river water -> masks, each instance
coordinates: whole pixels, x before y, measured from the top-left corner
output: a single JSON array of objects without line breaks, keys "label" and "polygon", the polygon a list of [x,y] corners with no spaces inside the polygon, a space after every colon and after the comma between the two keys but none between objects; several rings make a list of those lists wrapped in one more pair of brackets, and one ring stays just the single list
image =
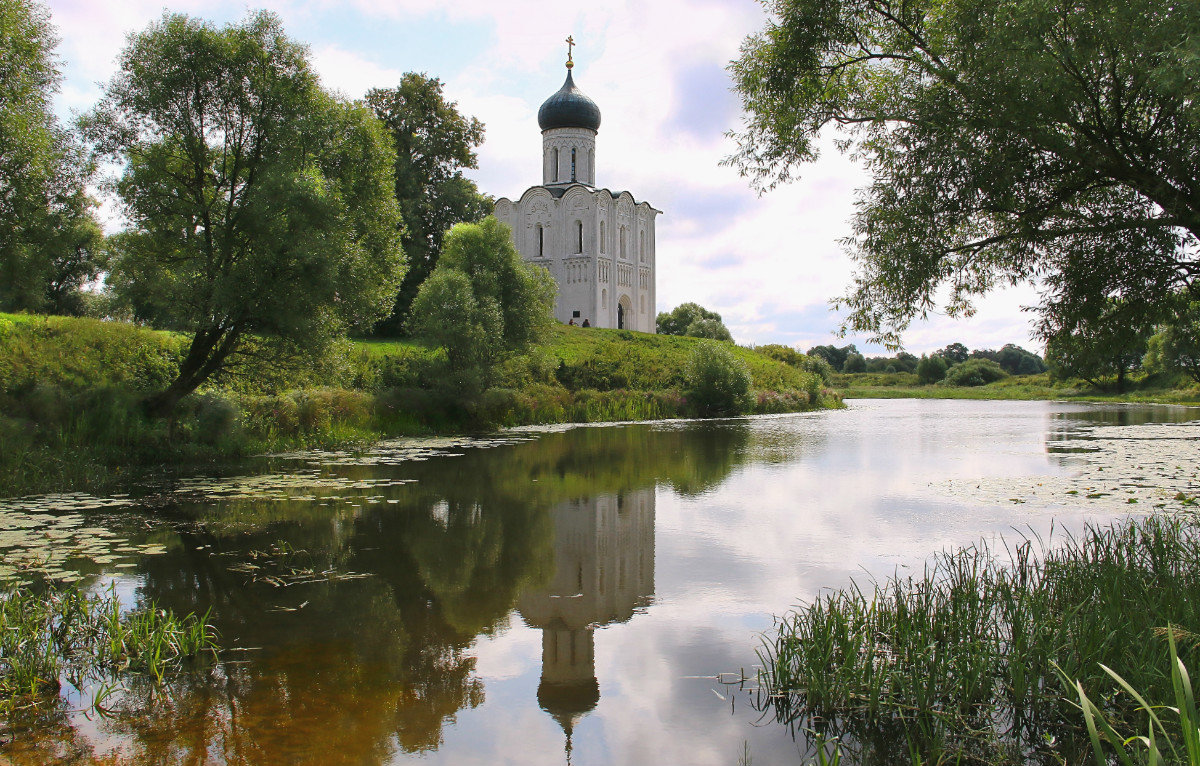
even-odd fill
[{"label": "river water", "polygon": [[[87,707],[95,688],[65,688],[59,706],[12,722],[0,762],[315,764],[735,764],[748,752],[755,763],[798,763],[806,744],[758,714],[726,679],[753,670],[760,633],[771,629],[773,617],[823,589],[918,567],[939,550],[996,535],[1050,535],[1173,504],[1176,492],[1195,488],[1195,466],[1170,453],[1171,445],[1195,445],[1199,412],[1186,408],[1049,403],[896,400],[851,402],[846,410],[762,418],[520,430],[484,439],[397,440],[364,454],[310,452],[253,461],[220,474],[140,483],[113,497],[60,496],[0,502],[0,576],[26,576],[38,570],[182,612],[210,612],[224,651],[201,671],[173,677],[163,690],[135,680],[105,700],[105,715]],[[1164,466],[1153,482],[1141,474],[1150,462]]]}]

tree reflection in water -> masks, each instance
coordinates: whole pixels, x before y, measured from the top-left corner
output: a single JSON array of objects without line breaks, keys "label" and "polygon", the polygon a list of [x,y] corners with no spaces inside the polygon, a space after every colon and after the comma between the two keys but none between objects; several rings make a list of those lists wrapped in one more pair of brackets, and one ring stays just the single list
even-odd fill
[{"label": "tree reflection in water", "polygon": [[[749,431],[741,424],[690,424],[574,429],[495,449],[464,449],[462,456],[388,465],[326,466],[322,473],[358,480],[404,479],[412,482],[332,492],[298,486],[280,499],[198,497],[156,510],[173,518],[180,530],[165,555],[146,557],[139,565],[140,597],[179,612],[210,610],[225,651],[204,673],[175,677],[164,690],[135,679],[113,702],[110,716],[90,724],[57,708],[21,725],[20,744],[4,753],[16,763],[44,762],[55,751],[77,762],[101,761],[107,753],[123,762],[362,763],[439,748],[443,727],[459,711],[481,705],[485,691],[469,651],[475,640],[504,626],[516,606],[529,624],[544,629],[542,678],[537,701],[570,732],[575,720],[599,699],[594,667],[594,626],[627,620],[654,592],[654,496],[658,484],[688,495],[713,487],[749,456]],[[269,470],[295,470],[295,462]]]}]

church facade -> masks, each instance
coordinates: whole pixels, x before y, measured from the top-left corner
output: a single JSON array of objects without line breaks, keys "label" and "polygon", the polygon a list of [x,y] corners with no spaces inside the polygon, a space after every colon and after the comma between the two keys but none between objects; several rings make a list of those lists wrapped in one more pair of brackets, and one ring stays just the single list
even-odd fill
[{"label": "church facade", "polygon": [[542,134],[542,184],[528,188],[517,200],[501,198],[495,203],[495,216],[511,228],[515,247],[526,261],[546,267],[559,285],[555,317],[564,323],[655,332],[655,217],[662,212],[645,202],[639,202],[627,191],[616,192],[596,186],[596,138],[600,123],[600,108],[574,85],[569,57],[565,85],[542,104],[537,117]]}]

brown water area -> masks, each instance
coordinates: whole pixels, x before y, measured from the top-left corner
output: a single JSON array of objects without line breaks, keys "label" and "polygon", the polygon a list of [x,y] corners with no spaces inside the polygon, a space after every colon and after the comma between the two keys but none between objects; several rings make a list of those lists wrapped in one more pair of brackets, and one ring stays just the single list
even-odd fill
[{"label": "brown water area", "polygon": [[[61,496],[0,501],[0,576],[27,579],[41,574],[117,591],[128,604],[152,602],[179,612],[210,613],[222,651],[193,670],[170,675],[164,688],[131,676],[97,708],[90,703],[100,686],[65,687],[58,700],[0,724],[0,763],[325,764],[441,763],[460,764],[733,764],[748,749],[755,763],[801,763],[808,743],[760,716],[720,674],[752,673],[761,632],[771,629],[772,616],[826,588],[915,566],[946,547],[1020,529],[1040,533],[1114,519],[1130,510],[1118,471],[1111,490],[1081,494],[1067,487],[1089,480],[1107,441],[1159,425],[1193,443],[1195,409],[1020,402],[854,401],[846,411],[706,422],[675,422],[519,431],[482,439],[397,440],[361,454],[310,452],[252,461],[224,473],[131,486],[115,497]],[[1196,480],[1190,475],[1138,476],[1142,511],[1169,507],[1176,483]],[[1138,449],[1170,450],[1169,439],[1156,436]]]}]

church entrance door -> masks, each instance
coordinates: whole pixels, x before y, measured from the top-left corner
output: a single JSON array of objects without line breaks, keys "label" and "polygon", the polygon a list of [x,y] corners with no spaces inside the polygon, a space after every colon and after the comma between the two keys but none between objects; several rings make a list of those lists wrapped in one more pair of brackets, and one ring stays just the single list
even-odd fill
[{"label": "church entrance door", "polygon": [[623,304],[618,304],[617,311],[617,329],[625,329],[625,310]]}]

